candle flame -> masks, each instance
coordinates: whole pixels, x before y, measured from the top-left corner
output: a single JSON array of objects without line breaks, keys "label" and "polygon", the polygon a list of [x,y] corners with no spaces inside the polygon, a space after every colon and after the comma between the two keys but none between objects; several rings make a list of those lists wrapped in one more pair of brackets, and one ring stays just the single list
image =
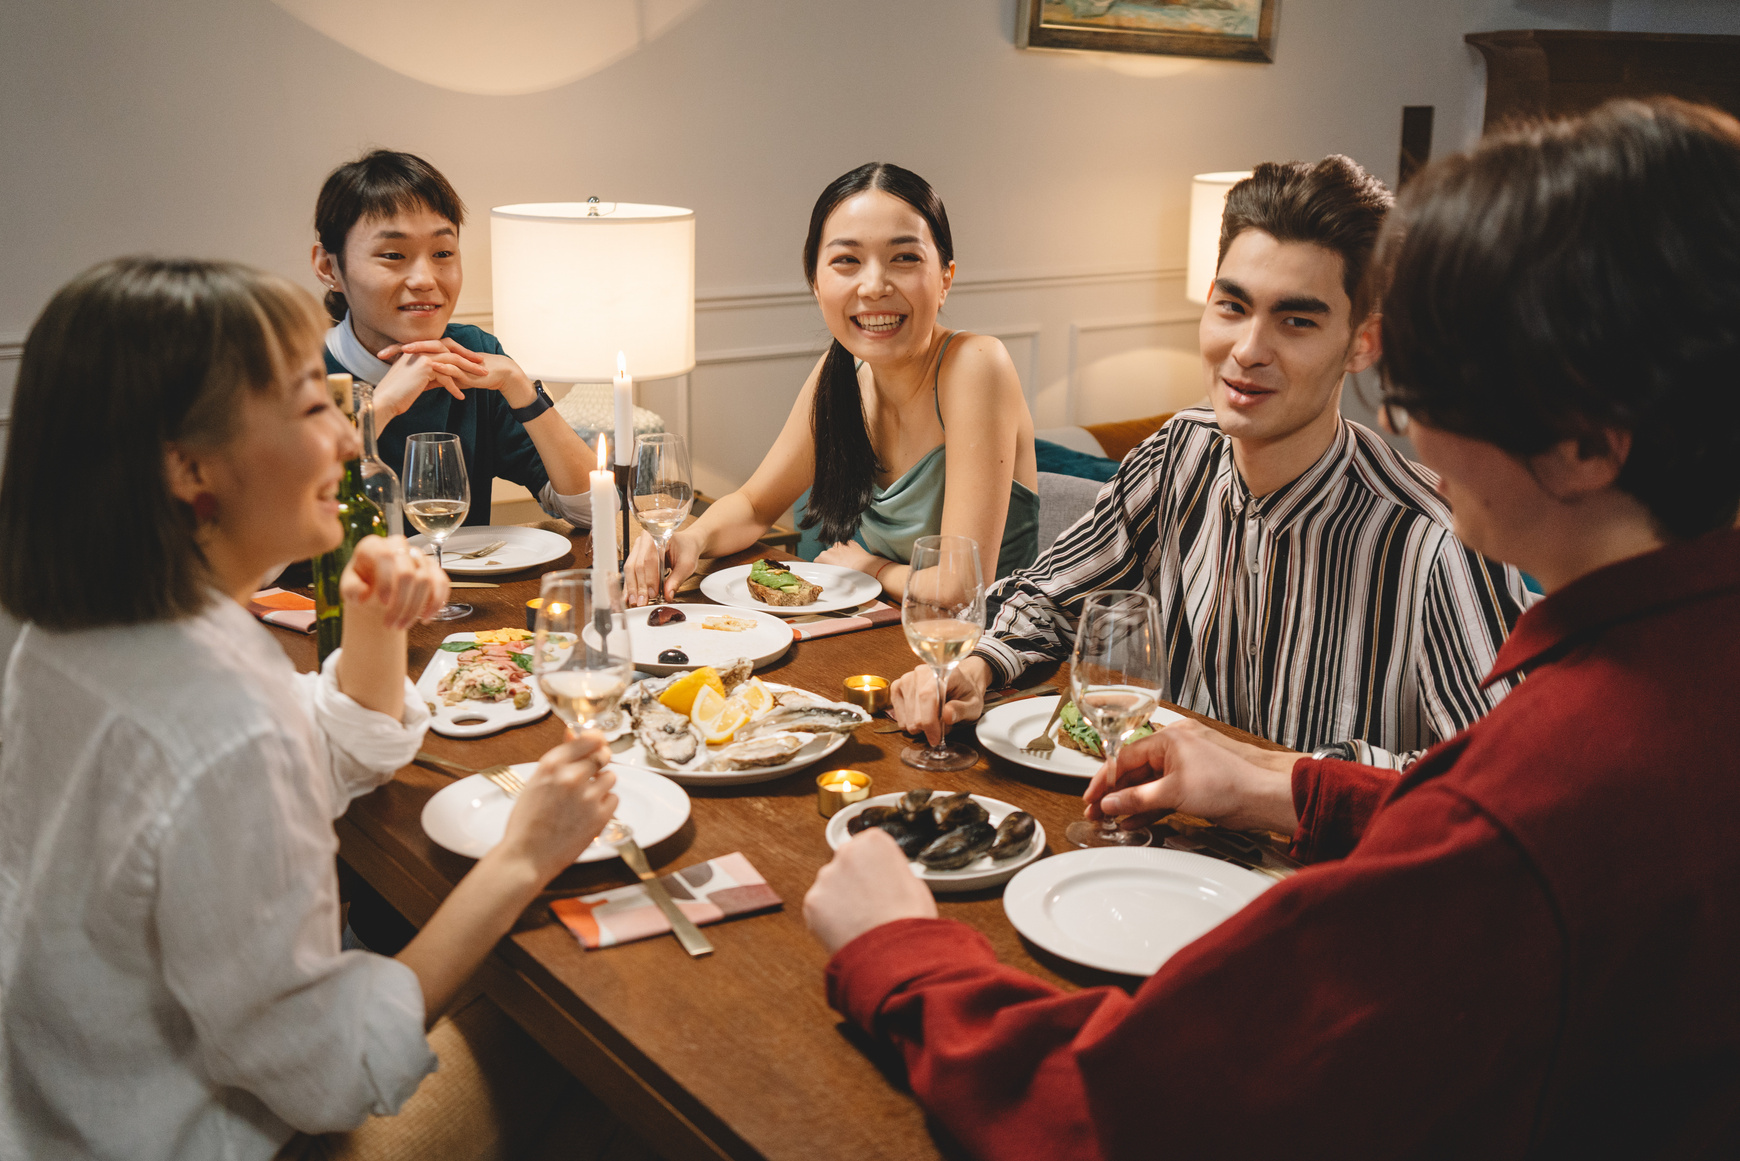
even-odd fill
[{"label": "candle flame", "polygon": [[603,470],[604,466],[608,463],[607,454],[607,446],[606,437],[601,433],[598,440],[597,455],[597,462],[599,466],[599,470]]},{"label": "candle flame", "polygon": [[626,362],[625,353],[619,349],[617,359],[617,372],[618,376],[626,376]]}]

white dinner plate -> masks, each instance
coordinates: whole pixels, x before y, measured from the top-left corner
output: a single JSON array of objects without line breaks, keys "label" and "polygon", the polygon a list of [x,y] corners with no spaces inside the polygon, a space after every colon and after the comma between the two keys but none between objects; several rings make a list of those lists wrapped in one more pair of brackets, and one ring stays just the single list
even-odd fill
[{"label": "white dinner plate", "polygon": [[[735,786],[771,781],[816,763],[841,748],[850,735],[835,733],[809,734],[805,732],[792,731],[809,739],[791,761],[774,766],[732,771],[696,770],[659,770],[664,777],[683,785],[696,786]],[[628,741],[615,753],[618,762],[642,766],[650,765],[644,748],[629,729],[623,729]],[[825,699],[808,691],[798,690],[820,703],[838,708],[857,708]],[[794,690],[792,686],[768,682],[766,686],[773,694]],[[707,751],[716,751],[724,747],[706,746]]]},{"label": "white dinner plate", "polygon": [[[447,706],[435,689],[441,678],[458,667],[458,653],[437,648],[416,684],[417,693],[431,709],[433,716],[431,728],[442,735],[461,738],[474,738],[539,720],[551,710],[548,702],[530,673],[525,676],[531,695],[531,701],[525,709],[516,709],[511,700],[496,702],[468,700]],[[443,642],[474,642],[475,633],[467,632],[448,635]],[[532,641],[527,640],[509,644],[530,661]]]},{"label": "white dinner plate", "polygon": [[[673,605],[684,613],[685,621],[661,626],[648,625],[648,615],[660,605],[633,608],[626,611],[634,666],[645,673],[661,676],[709,665],[720,666],[740,657],[748,657],[757,669],[783,656],[794,642],[792,628],[776,616],[750,609],[699,604]],[[705,618],[726,615],[755,622],[755,627],[741,631],[708,630],[700,626]],[[685,663],[660,663],[657,655],[673,647],[689,655]]]},{"label": "white dinner plate", "polygon": [[[574,545],[566,536],[536,528],[491,525],[462,527],[451,534],[443,547],[445,572],[462,576],[493,575],[520,571],[557,560],[572,551]],[[503,547],[482,558],[460,560],[457,555],[480,548],[496,541],[506,541]],[[409,544],[433,555],[433,545],[426,536],[418,535],[409,539]]]},{"label": "white dinner plate", "polygon": [[[1046,834],[1042,824],[1035,819],[1035,833],[1027,849],[1020,855],[994,862],[987,853],[961,869],[945,871],[928,869],[915,861],[908,861],[912,873],[927,884],[934,893],[951,893],[978,890],[1004,883],[1046,852]],[[837,850],[848,841],[847,824],[853,816],[872,806],[894,805],[903,796],[900,792],[871,797],[842,809],[829,820],[825,834],[831,848]],[[972,799],[985,808],[992,826],[999,825],[1005,817],[1019,809],[1011,804],[986,796],[972,795]],[[953,792],[933,791],[933,797]]]},{"label": "white dinner plate", "polygon": [[751,595],[747,581],[752,565],[743,565],[710,573],[702,579],[700,589],[704,595],[721,604],[762,611],[782,616],[794,616],[851,609],[881,596],[881,587],[877,579],[863,572],[841,566],[801,561],[779,562],[804,580],[822,587],[822,592],[814,602],[800,606],[777,606],[763,603]]},{"label": "white dinner plate", "polygon": [[1003,901],[1006,914],[1017,931],[1034,944],[1065,959],[1099,969],[1142,976],[1152,975],[1169,957],[1245,906],[1276,880],[1210,857],[1162,848],[1109,848],[1073,850],[1030,866],[1008,883]]},{"label": "white dinner plate", "polygon": [[[1057,703],[1056,695],[1031,698],[1000,706],[986,712],[976,724],[977,739],[991,752],[1009,761],[1037,770],[1090,779],[1102,765],[1102,760],[1058,743],[1048,755],[1028,754],[1020,747],[1040,734]],[[1158,706],[1149,719],[1156,729],[1184,719],[1183,714]],[[1055,741],[1057,727],[1054,723],[1051,734]]]},{"label": "white dinner plate", "polygon": [[[481,775],[474,774],[447,785],[428,800],[421,814],[422,826],[431,839],[449,851],[479,859],[501,840],[515,801]],[[659,775],[637,770],[617,769],[614,791],[620,801],[615,816],[631,827],[638,844],[646,849],[676,833],[690,816],[690,799],[681,787]],[[595,841],[576,861],[584,864],[618,857],[614,848]],[[536,763],[521,763],[510,767],[522,780],[529,779],[536,769]]]}]

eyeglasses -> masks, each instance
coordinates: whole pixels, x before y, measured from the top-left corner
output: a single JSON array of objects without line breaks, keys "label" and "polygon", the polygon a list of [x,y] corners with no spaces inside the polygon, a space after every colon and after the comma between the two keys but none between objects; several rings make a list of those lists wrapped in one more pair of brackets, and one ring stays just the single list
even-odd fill
[{"label": "eyeglasses", "polygon": [[1398,403],[1389,398],[1384,398],[1379,404],[1379,414],[1382,425],[1394,435],[1403,436],[1407,434],[1411,422],[1409,412]]}]

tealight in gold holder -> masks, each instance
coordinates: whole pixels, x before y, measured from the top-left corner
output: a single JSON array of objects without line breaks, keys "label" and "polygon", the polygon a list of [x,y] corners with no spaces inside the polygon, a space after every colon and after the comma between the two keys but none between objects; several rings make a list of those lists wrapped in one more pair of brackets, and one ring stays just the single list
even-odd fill
[{"label": "tealight in gold holder", "polygon": [[891,691],[889,682],[884,678],[874,675],[859,675],[846,678],[843,684],[844,700],[862,708],[869,714],[874,715],[888,709],[891,703]]},{"label": "tealight in gold holder", "polygon": [[818,796],[818,810],[822,817],[830,818],[845,807],[869,797],[872,783],[870,776],[859,771],[848,769],[836,769],[817,776]]},{"label": "tealight in gold holder", "polygon": [[[525,623],[527,631],[535,631],[537,616],[542,606],[542,597],[529,599],[525,605]],[[559,614],[566,611],[566,606],[558,604],[552,607],[553,613]]]}]

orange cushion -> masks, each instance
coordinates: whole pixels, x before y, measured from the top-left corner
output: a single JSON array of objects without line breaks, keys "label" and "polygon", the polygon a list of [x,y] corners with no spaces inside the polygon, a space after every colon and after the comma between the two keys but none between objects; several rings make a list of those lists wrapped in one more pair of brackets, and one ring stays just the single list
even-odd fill
[{"label": "orange cushion", "polygon": [[1120,461],[1133,449],[1158,430],[1176,412],[1167,412],[1148,417],[1083,426],[1099,442],[1108,458]]}]

